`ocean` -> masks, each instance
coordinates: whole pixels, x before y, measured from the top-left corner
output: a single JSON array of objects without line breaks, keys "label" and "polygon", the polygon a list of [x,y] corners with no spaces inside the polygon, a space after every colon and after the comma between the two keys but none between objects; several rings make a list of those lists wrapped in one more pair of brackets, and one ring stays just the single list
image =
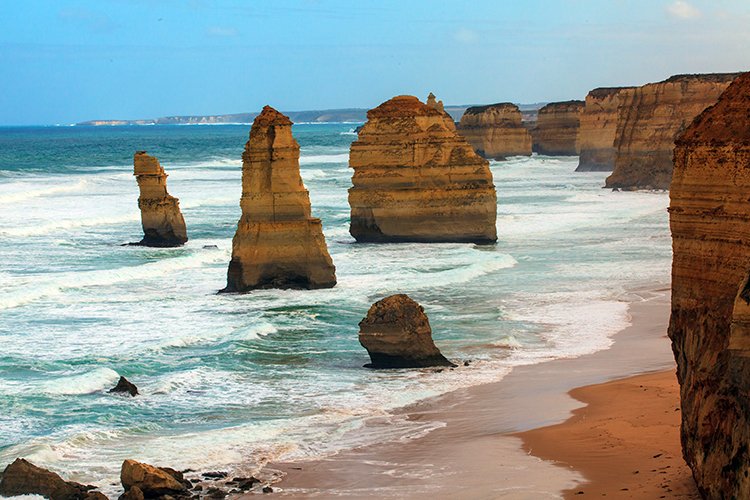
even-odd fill
[{"label": "ocean", "polygon": [[[640,287],[669,286],[671,254],[666,193],[603,191],[604,173],[574,173],[577,157],[520,157],[491,164],[498,195],[498,243],[492,247],[467,244],[355,244],[348,232],[349,145],[356,137],[352,124],[298,124],[292,129],[301,147],[301,172],[312,201],[313,215],[321,219],[339,282],[334,289],[309,291],[266,290],[240,295],[216,294],[225,285],[233,235],[240,215],[241,155],[250,125],[200,126],[60,127],[0,128],[0,409],[0,469],[19,456],[116,495],[120,464],[126,457],[163,466],[250,474],[269,461],[315,458],[359,445],[418,436],[431,431],[438,424],[409,420],[394,409],[459,388],[501,380],[513,367],[578,356],[610,347],[612,335],[629,325],[627,305]],[[373,302],[393,293],[407,293],[425,307],[438,348],[460,366],[454,370],[370,370],[362,367],[370,359],[357,340],[358,324]],[[157,156],[168,173],[168,192],[178,198],[188,227],[189,243],[170,250],[121,245],[142,238],[132,157],[137,149]],[[137,385],[142,393],[133,399],[106,393],[122,374]]]}]

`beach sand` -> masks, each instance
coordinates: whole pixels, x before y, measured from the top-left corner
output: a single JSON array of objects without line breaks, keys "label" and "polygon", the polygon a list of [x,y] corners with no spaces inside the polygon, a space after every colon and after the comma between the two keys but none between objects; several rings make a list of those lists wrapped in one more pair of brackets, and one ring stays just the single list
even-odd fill
[{"label": "beach sand", "polygon": [[[574,389],[650,372],[665,371],[673,372],[675,366],[666,332],[669,315],[669,290],[661,289],[639,292],[624,299],[633,301],[630,306],[631,326],[613,336],[614,344],[610,349],[577,358],[555,360],[540,364],[517,367],[499,382],[464,389],[403,409],[406,418],[423,422],[441,422],[444,426],[418,438],[379,444],[347,451],[326,458],[290,463],[272,463],[270,467],[287,475],[277,486],[283,496],[290,498],[443,498],[447,497],[479,499],[492,498],[537,499],[560,498],[562,491],[580,491],[593,472],[583,464],[561,463],[566,457],[542,455],[547,461],[527,452],[518,433],[565,422],[583,403],[567,394]],[[654,469],[654,451],[643,464],[628,465],[627,474]],[[606,450],[608,445],[591,431],[587,438],[594,449]],[[600,411],[612,410],[611,417],[618,417],[619,407],[599,404]],[[671,434],[664,433],[665,440],[677,439],[676,419]],[[678,443],[673,443],[672,457],[679,461]],[[377,424],[359,431],[378,433]],[[672,410],[678,405],[676,400],[668,403]]]}]

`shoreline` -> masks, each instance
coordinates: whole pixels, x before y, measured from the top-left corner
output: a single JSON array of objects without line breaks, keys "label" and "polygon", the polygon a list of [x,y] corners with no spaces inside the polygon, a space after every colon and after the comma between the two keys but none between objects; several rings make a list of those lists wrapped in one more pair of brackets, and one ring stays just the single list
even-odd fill
[{"label": "shoreline", "polygon": [[[568,394],[571,390],[646,373],[674,369],[674,362],[666,330],[669,317],[669,288],[652,287],[628,294],[634,296],[629,304],[630,326],[612,336],[613,345],[608,349],[575,358],[558,359],[532,365],[517,366],[500,381],[462,389],[404,408],[401,413],[410,421],[443,425],[423,436],[343,451],[329,457],[301,461],[269,463],[265,470],[280,471],[284,479],[275,485],[279,493],[289,498],[341,496],[349,498],[382,497],[403,497],[407,490],[409,498],[425,498],[448,494],[472,498],[511,496],[515,498],[559,498],[562,491],[574,489],[588,480],[578,471],[538,458],[525,451],[519,433],[564,422],[583,404]],[[365,427],[361,432],[377,432],[376,428]]]}]

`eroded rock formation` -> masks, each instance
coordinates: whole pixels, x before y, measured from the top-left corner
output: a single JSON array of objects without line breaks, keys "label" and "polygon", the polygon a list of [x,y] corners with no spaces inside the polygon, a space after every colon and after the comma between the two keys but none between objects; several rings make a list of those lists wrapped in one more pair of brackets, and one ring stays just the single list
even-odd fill
[{"label": "eroded rock formation", "polygon": [[533,143],[532,150],[543,155],[566,155],[573,156],[579,154],[579,146],[578,135],[581,115],[584,107],[584,102],[577,100],[550,103],[541,108],[538,113],[537,123],[532,134]]},{"label": "eroded rock formation", "polygon": [[95,487],[64,480],[57,474],[37,466],[24,459],[18,458],[6,467],[0,479],[0,496],[7,497],[12,497],[24,495],[39,495],[54,500],[107,500],[102,493],[95,491]]},{"label": "eroded rock formation", "polygon": [[412,368],[434,366],[456,366],[443,356],[433,342],[430,324],[422,306],[403,293],[387,297],[373,304],[365,317],[359,324],[360,329],[359,338],[361,345],[367,349],[372,363],[365,366],[373,368]]},{"label": "eroded rock formation", "polygon": [[126,460],[122,463],[120,478],[128,498],[154,498],[166,495],[175,496],[182,496],[192,484],[185,480],[181,472],[165,467],[157,467],[132,460]]},{"label": "eroded rock formation", "polygon": [[615,152],[614,144],[617,130],[618,108],[621,97],[628,92],[632,91],[634,87],[614,87],[612,88],[598,88],[590,91],[586,97],[583,111],[580,117],[579,140],[580,159],[576,171],[613,171],[615,162]]},{"label": "eroded rock formation", "polygon": [[141,214],[144,237],[137,245],[157,247],[173,247],[183,245],[187,240],[187,233],[184,219],[180,211],[178,199],[168,194],[166,184],[167,175],[157,159],[143,151],[137,151],[134,156],[134,171],[140,191],[138,202]]},{"label": "eroded rock formation", "polygon": [[499,103],[485,106],[471,107],[466,110],[459,123],[458,129],[479,155],[489,159],[503,160],[510,156],[529,156],[532,152],[532,139],[530,133],[522,123],[522,115],[517,105],[510,103]]},{"label": "eroded rock formation", "polygon": [[750,290],[747,279],[750,268],[750,105],[750,74],[744,74],[728,87],[716,105],[704,111],[678,139],[674,153],[674,173],[671,184],[670,224],[673,238],[672,309],[669,332],[678,366],[677,374],[681,387],[683,453],[705,498],[750,499],[750,331],[748,321],[750,310]]},{"label": "eroded rock formation", "polygon": [[351,215],[350,233],[358,242],[460,242],[491,243],[496,241],[496,193],[488,162],[475,154],[471,147],[458,133],[449,115],[423,103],[413,96],[397,96],[368,112],[368,120],[351,146],[350,165],[354,170],[349,196]]},{"label": "eroded rock formation", "polygon": [[309,196],[300,176],[299,161],[300,147],[292,135],[292,122],[285,116],[267,105],[253,123],[243,155],[242,192],[241,202],[242,214],[233,242],[232,256],[228,271],[227,286],[223,291],[242,292],[259,288],[328,288],[336,285],[335,268],[327,248],[320,219],[312,218]]},{"label": "eroded rock formation", "polygon": [[676,75],[662,82],[644,85],[622,94],[619,102],[617,131],[614,145],[616,152],[614,172],[606,179],[606,187],[630,189],[668,189],[672,177],[674,140],[702,111],[715,102],[737,74],[704,74],[700,75]]}]

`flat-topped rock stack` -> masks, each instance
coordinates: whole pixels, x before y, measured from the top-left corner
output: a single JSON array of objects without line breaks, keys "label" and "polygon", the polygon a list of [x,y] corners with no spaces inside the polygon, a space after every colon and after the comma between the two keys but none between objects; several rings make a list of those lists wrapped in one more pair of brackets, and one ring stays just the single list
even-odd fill
[{"label": "flat-topped rock stack", "polygon": [[610,88],[598,88],[591,91],[587,94],[583,111],[580,117],[579,138],[580,159],[576,171],[600,171],[606,172],[614,170],[616,152],[614,144],[617,131],[618,115],[618,108],[621,97],[634,89],[634,87],[614,87]]},{"label": "flat-topped rock stack", "polygon": [[750,322],[750,287],[747,280],[750,267],[750,97],[750,74],[744,74],[735,80],[721,96],[716,105],[704,111],[678,139],[674,153],[674,170],[670,191],[670,224],[673,238],[672,309],[669,331],[678,368],[677,373],[681,388],[683,453],[704,498],[750,498]]},{"label": "flat-topped rock stack", "polygon": [[449,115],[435,107],[423,103],[413,96],[396,96],[368,112],[368,117],[350,151],[350,167],[354,169],[349,196],[351,211],[350,233],[359,242],[460,242],[491,243],[496,241],[496,193],[488,162],[475,154],[470,145],[456,131],[455,125]]},{"label": "flat-topped rock stack", "polygon": [[140,191],[138,202],[140,210],[144,237],[137,245],[157,247],[174,247],[183,245],[187,240],[186,224],[179,208],[179,200],[168,194],[166,183],[167,175],[157,158],[149,155],[144,151],[137,151],[134,156],[134,172]]},{"label": "flat-topped rock stack", "polygon": [[530,156],[532,152],[532,136],[522,122],[522,115],[518,107],[511,103],[498,103],[492,105],[472,107],[468,108],[461,118],[458,128],[460,132],[472,146],[477,153],[483,157],[489,159],[503,160],[510,156]]},{"label": "flat-topped rock stack", "polygon": [[336,285],[335,268],[327,248],[320,219],[312,218],[309,194],[302,182],[299,166],[300,147],[292,135],[292,123],[289,118],[267,105],[254,120],[243,155],[241,217],[234,239],[225,292],[242,292],[259,288],[327,288]]},{"label": "flat-topped rock stack", "polygon": [[627,189],[668,189],[672,177],[674,140],[704,109],[713,104],[738,74],[727,74],[676,75],[662,82],[644,85],[622,94],[619,101],[617,130],[614,145],[616,152],[614,172],[607,178],[605,187]]},{"label": "flat-topped rock stack", "polygon": [[584,108],[584,101],[576,100],[549,103],[541,108],[538,113],[537,123],[532,133],[533,144],[532,150],[542,155],[563,156],[574,156],[579,154],[579,144],[578,137],[580,122],[580,117]]}]

